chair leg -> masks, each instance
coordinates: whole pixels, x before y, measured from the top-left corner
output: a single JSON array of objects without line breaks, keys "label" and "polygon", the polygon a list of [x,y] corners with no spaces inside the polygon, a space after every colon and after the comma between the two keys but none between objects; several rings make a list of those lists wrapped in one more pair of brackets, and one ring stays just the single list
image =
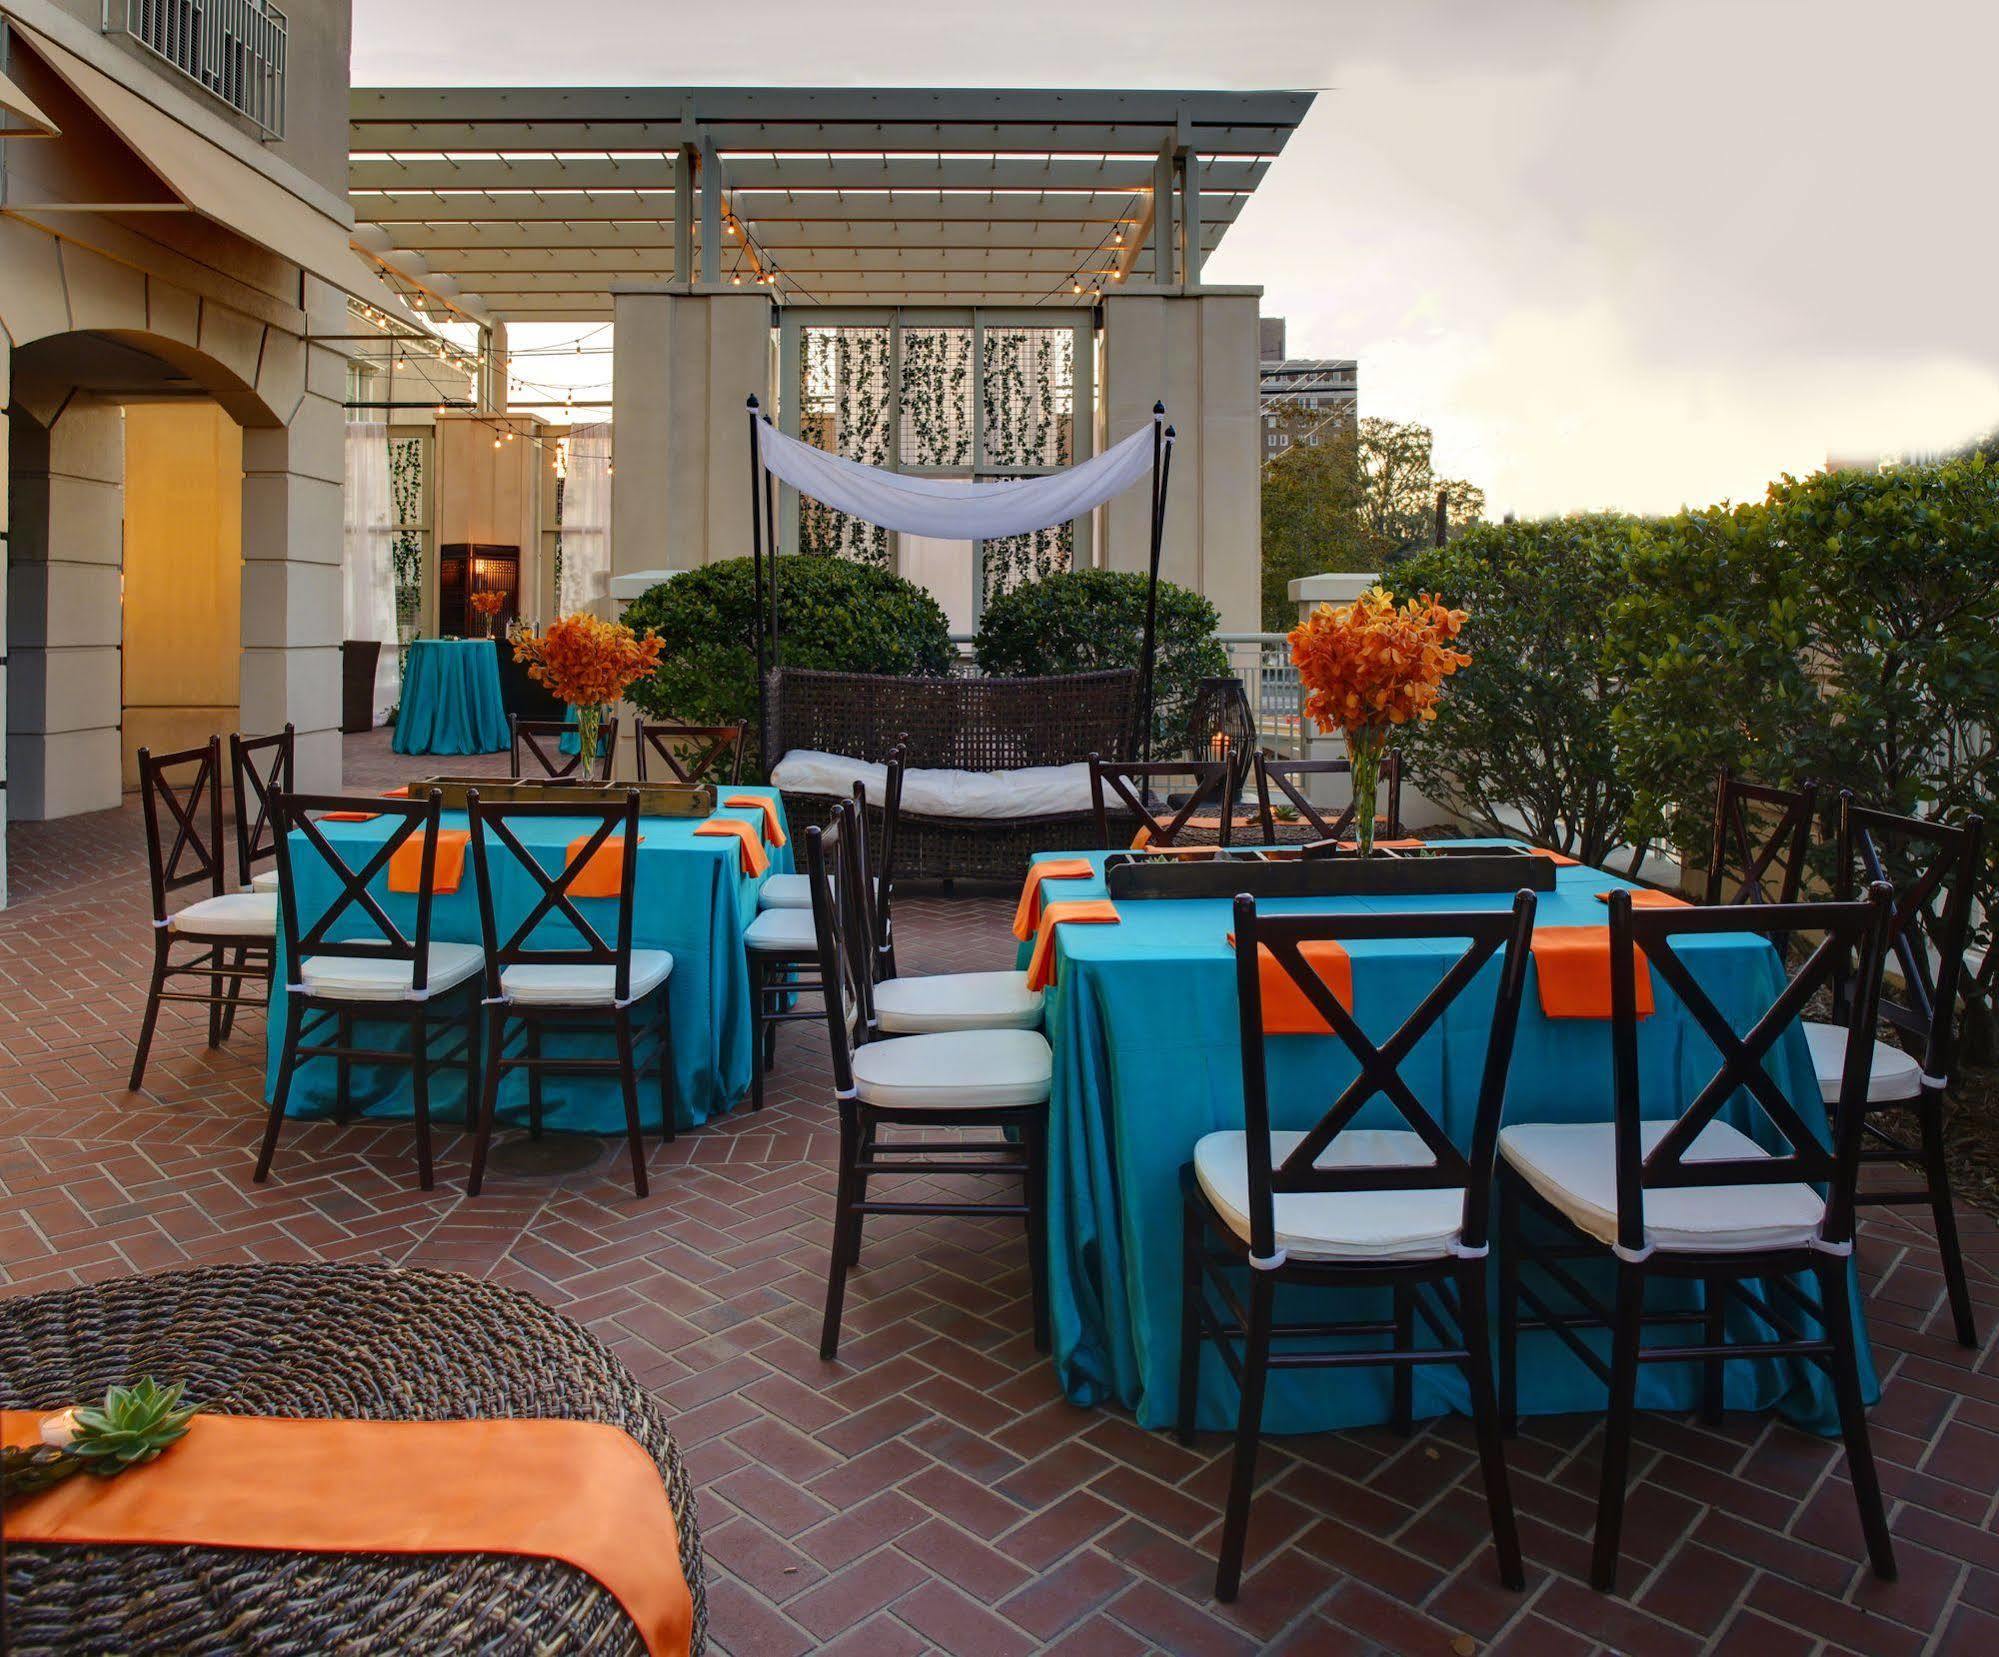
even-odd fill
[{"label": "chair leg", "polygon": [[1183,1197],[1183,1227],[1180,1359],[1179,1364],[1176,1433],[1182,1445],[1193,1446],[1197,1422],[1200,1361],[1203,1338],[1201,1308],[1205,1293],[1201,1275],[1200,1255],[1204,1223],[1198,1204],[1190,1197]]},{"label": "chair leg", "polygon": [[1881,1580],[1895,1580],[1897,1568],[1861,1394],[1856,1339],[1848,1281],[1848,1261],[1829,1257],[1816,1270],[1827,1335],[1835,1349],[1830,1367],[1852,1483],[1873,1570]]},{"label": "chair leg", "polygon": [[1611,1378],[1606,1417],[1592,1567],[1592,1585],[1600,1591],[1613,1592],[1617,1573],[1632,1432],[1644,1296],[1644,1277],[1641,1268],[1622,1261],[1617,1264],[1617,1282],[1611,1346]]},{"label": "chair leg", "polygon": [[1271,1343],[1275,1285],[1269,1273],[1251,1269],[1248,1314],[1242,1357],[1241,1393],[1234,1456],[1218,1562],[1216,1598],[1226,1604],[1235,1601],[1240,1584],[1250,1504],[1253,1497],[1267,1366]]},{"label": "chair leg", "polygon": [[1921,1128],[1924,1178],[1930,1195],[1934,1229],[1957,1339],[1963,1347],[1977,1349],[1977,1335],[1953,1204],[1943,1133],[1943,1093],[1939,1090],[1925,1089],[1917,1108]]},{"label": "chair leg", "polygon": [[626,1115],[628,1141],[636,1196],[643,1199],[649,1194],[645,1162],[645,1150],[639,1117],[637,1097],[637,1076],[629,1008],[615,1009],[614,1018],[620,1073],[619,1077]]},{"label": "chair leg", "polygon": [[1023,1128],[1028,1162],[1025,1197],[1034,1337],[1037,1352],[1049,1354],[1052,1344],[1048,1281],[1048,1230],[1046,1222],[1047,1160],[1047,1129],[1045,1117],[1037,1116]]},{"label": "chair leg", "polygon": [[1524,1589],[1525,1581],[1514,1509],[1500,1430],[1499,1407],[1494,1386],[1491,1336],[1487,1307],[1487,1284],[1483,1260],[1465,1261],[1457,1276],[1463,1339],[1469,1355],[1466,1374],[1500,1577],[1505,1586],[1517,1591]]},{"label": "chair leg", "polygon": [[838,1167],[836,1177],[835,1210],[826,1302],[819,1350],[822,1360],[832,1360],[837,1353],[850,1247],[848,1232],[854,1221],[853,1165],[857,1158],[861,1141],[852,1101],[840,1101]]},{"label": "chair leg", "polygon": [[1510,1437],[1518,1434],[1517,1382],[1518,1378],[1520,1227],[1520,1193],[1513,1177],[1502,1167],[1498,1177],[1498,1418],[1502,1433]]},{"label": "chair leg", "polygon": [[[1703,1280],[1704,1310],[1704,1344],[1718,1348],[1726,1343],[1727,1286],[1725,1280],[1715,1277]],[[1701,1418],[1708,1425],[1720,1425],[1723,1421],[1725,1405],[1725,1360],[1716,1356],[1703,1362]]]},{"label": "chair leg", "polygon": [[[336,1093],[335,1120],[344,1124],[351,1118],[352,1109],[351,1094],[351,1061],[344,1056],[336,1059]],[[337,1014],[336,1039],[342,1049],[353,1047],[353,1019],[350,1013],[343,1010]]]},{"label": "chair leg", "polygon": [[412,1022],[413,1091],[416,1144],[420,1189],[428,1191],[434,1188],[434,1177],[429,1106],[429,1024],[426,1011],[420,1007]]},{"label": "chair leg", "polygon": [[[1413,1435],[1413,1365],[1397,1364],[1392,1371],[1392,1422],[1397,1433],[1405,1439]],[[1400,1353],[1410,1352],[1414,1345],[1415,1306],[1413,1289],[1394,1288],[1394,1350]]]},{"label": "chair leg", "polygon": [[171,944],[169,933],[156,929],[155,962],[133,1064],[128,1081],[128,1090],[136,1092],[141,1088],[151,1045],[157,1025]]},{"label": "chair leg", "polygon": [[[860,1120],[854,1168],[851,1177],[850,1202],[855,1205],[866,1203],[870,1175],[859,1165],[874,1154],[878,1147],[879,1124],[870,1117]],[[858,1268],[865,1220],[865,1216],[855,1211],[848,1233],[847,1264],[850,1270]]]},{"label": "chair leg", "polygon": [[237,970],[229,979],[225,1002],[221,1009],[221,1033],[225,1041],[232,1035],[238,1001],[242,992],[242,969],[246,961],[247,951],[243,946],[234,946],[229,953],[230,965]]},{"label": "chair leg", "polygon": [[753,954],[750,959],[752,1022],[752,1074],[751,1097],[752,1109],[760,1111],[765,1103],[765,1086],[763,1033],[765,1017],[766,975],[762,962]]},{"label": "chair leg", "polygon": [[[296,997],[287,999],[285,1032],[282,1044],[278,1079],[271,1103],[264,1137],[254,1174],[256,1182],[262,1182],[268,1177],[283,1121],[297,1060],[297,1049],[301,1038],[303,1011]],[[145,1052],[141,1047],[141,1062]]]},{"label": "chair leg", "polygon": [[468,1187],[468,1196],[477,1198],[481,1191],[485,1166],[495,1123],[497,1096],[504,1072],[505,1026],[505,1008],[495,1004],[485,1009],[485,1048],[481,1091]]},{"label": "chair leg", "polygon": [[465,1128],[468,1133],[476,1132],[479,1102],[483,1094],[483,1067],[484,1061],[480,999],[476,991],[470,997],[465,1023],[467,1077],[465,1111]]},{"label": "chair leg", "polygon": [[670,1144],[675,1138],[673,1048],[671,1022],[671,995],[669,986],[661,990],[661,1021],[658,1035],[659,1097],[663,1139]]},{"label": "chair leg", "polygon": [[209,951],[210,964],[217,970],[208,977],[209,993],[207,1045],[211,1048],[219,1047],[223,1039],[223,989],[225,978],[220,970],[224,964],[226,952],[224,945],[218,942],[211,945]]}]

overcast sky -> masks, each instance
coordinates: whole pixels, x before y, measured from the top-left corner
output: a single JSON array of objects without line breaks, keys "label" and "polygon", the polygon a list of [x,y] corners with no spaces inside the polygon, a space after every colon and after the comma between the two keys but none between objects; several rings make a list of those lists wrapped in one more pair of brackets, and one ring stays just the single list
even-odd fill
[{"label": "overcast sky", "polygon": [[1999,423],[1998,237],[1987,169],[1999,8],[1985,0],[1162,0],[1096,9],[1065,0],[760,0],[748,7],[633,0],[355,0],[354,83],[1045,85],[1320,89],[1319,101],[1207,269],[1210,280],[1263,284],[1265,313],[1287,316],[1293,354],[1358,357],[1363,412],[1419,419],[1436,429],[1440,463],[1485,487],[1494,510],[1646,509],[1758,494],[1767,477],[1839,456],[1936,449]]}]

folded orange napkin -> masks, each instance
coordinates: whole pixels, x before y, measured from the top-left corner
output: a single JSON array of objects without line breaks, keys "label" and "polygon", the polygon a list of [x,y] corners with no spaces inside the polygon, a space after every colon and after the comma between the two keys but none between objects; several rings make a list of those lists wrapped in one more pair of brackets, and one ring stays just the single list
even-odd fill
[{"label": "folded orange napkin", "polygon": [[[198,1546],[314,1553],[495,1554],[561,1560],[591,1576],[621,1603],[653,1657],[689,1652],[693,1603],[680,1567],[677,1528],[661,1474],[649,1454],[625,1432],[604,1422],[525,1418],[427,1422],[283,1418],[202,1414],[192,1421],[184,1438],[155,1461],[108,1480],[81,1475],[7,1506],[8,1540],[83,1545]],[[34,1445],[44,1411],[7,1411],[0,1415],[0,1433],[9,1447]]]},{"label": "folded orange napkin", "polygon": [[[1634,908],[1683,908],[1692,906],[1686,900],[1668,892],[1647,888],[1630,889],[1629,895]],[[1608,891],[1594,894],[1597,900],[1608,904],[1611,895]]]},{"label": "folded orange napkin", "polygon": [[1056,980],[1055,934],[1061,924],[1116,924],[1121,918],[1112,903],[1106,898],[1047,903],[1042,910],[1027,972],[1029,989],[1044,989]]},{"label": "folded orange napkin", "polygon": [[[1333,1030],[1268,946],[1258,945],[1258,958],[1262,1023],[1265,1034],[1331,1034]],[[1351,1011],[1353,1002],[1352,965],[1349,953],[1338,940],[1322,939],[1301,943],[1300,955],[1341,1006]],[[1235,948],[1235,934],[1228,934],[1228,943]]]},{"label": "folded orange napkin", "polygon": [[410,794],[408,784],[381,791],[380,798],[408,798]]},{"label": "folded orange napkin", "polygon": [[[624,839],[623,835],[613,835],[603,842],[567,888],[570,896],[591,898],[620,896],[622,888]],[[583,834],[567,844],[565,855],[565,872],[582,855],[591,837]],[[643,845],[645,836],[641,835],[638,842]]]},{"label": "folded orange napkin", "polygon": [[[441,830],[438,836],[432,891],[437,894],[448,894],[458,890],[463,878],[469,831],[462,829]],[[423,835],[419,832],[412,835],[397,848],[390,858],[388,874],[389,891],[413,895],[421,889]]]},{"label": "folded orange napkin", "polygon": [[1026,877],[1013,920],[1013,934],[1017,940],[1025,941],[1035,935],[1043,902],[1042,883],[1050,879],[1087,878],[1095,872],[1092,865],[1086,858],[1045,860],[1031,866]]},{"label": "folded orange napkin", "polygon": [[[1541,1009],[1548,1018],[1608,1019],[1611,1015],[1610,935],[1606,926],[1556,926],[1536,928],[1531,942]],[[1649,1017],[1654,1005],[1649,965],[1640,952],[1635,958],[1634,985],[1637,1014]]]},{"label": "folded orange napkin", "polygon": [[782,826],[781,815],[775,802],[765,795],[733,795],[724,798],[720,803],[726,808],[757,809],[762,813],[764,839],[771,848],[782,848],[788,841]]},{"label": "folded orange napkin", "polygon": [[710,818],[693,830],[697,836],[734,837],[740,844],[742,872],[753,877],[761,876],[769,867],[769,860],[756,829],[749,823],[734,819]]},{"label": "folded orange napkin", "polygon": [[1546,858],[1561,866],[1580,866],[1578,860],[1547,848],[1537,847],[1529,847],[1532,854]]},{"label": "folded orange napkin", "polygon": [[379,817],[381,813],[358,810],[339,810],[321,813],[318,820],[322,822],[343,822],[354,823],[372,821]]}]

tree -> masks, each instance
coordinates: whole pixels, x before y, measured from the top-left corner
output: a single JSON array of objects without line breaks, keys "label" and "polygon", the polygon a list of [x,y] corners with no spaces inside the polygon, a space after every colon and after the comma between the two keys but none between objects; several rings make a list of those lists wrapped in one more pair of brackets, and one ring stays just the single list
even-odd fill
[{"label": "tree", "polygon": [[1422,424],[1369,417],[1358,423],[1359,458],[1366,477],[1362,527],[1365,538],[1377,549],[1383,565],[1417,549],[1434,545],[1438,494],[1445,495],[1447,534],[1453,535],[1482,517],[1485,501],[1483,490],[1465,480],[1438,477],[1433,466],[1433,432]]}]

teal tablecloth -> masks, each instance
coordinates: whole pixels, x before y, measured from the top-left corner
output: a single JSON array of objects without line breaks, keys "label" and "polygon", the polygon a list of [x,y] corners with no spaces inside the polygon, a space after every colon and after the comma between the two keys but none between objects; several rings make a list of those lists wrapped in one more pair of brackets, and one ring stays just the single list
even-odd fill
[{"label": "teal tablecloth", "polygon": [[[772,850],[765,877],[744,876],[735,839],[696,835],[697,820],[645,817],[637,856],[634,947],[668,950],[675,960],[668,982],[677,1125],[686,1129],[725,1112],[745,1094],[750,1084],[752,1008],[742,931],[756,915],[762,878],[792,870],[791,844]],[[611,1134],[624,1132],[623,1100],[615,1076],[551,1076],[544,1083],[544,1122],[551,1128]],[[408,1068],[355,1066],[351,1107],[359,1114],[380,1117],[408,1116],[413,1107]],[[477,899],[469,855],[459,890],[435,898],[431,929],[436,940],[480,942]],[[322,858],[295,834],[293,845],[301,925],[309,928],[337,895],[338,883]],[[502,935],[532,909],[541,891],[503,848],[495,848],[496,909]],[[520,819],[511,826],[551,874],[560,870],[568,844],[588,829],[579,819]],[[335,1065],[328,1059],[301,1065],[288,1101],[289,1116],[330,1116],[335,1106]],[[367,859],[359,846],[385,838],[393,826],[387,817],[364,823],[326,823],[322,832],[356,866]],[[431,1081],[432,1116],[446,1123],[463,1118],[464,1073],[444,1069]],[[284,969],[273,984],[266,1098],[275,1090],[284,1021]],[[505,1079],[498,1108],[501,1122],[525,1121],[526,1077],[518,1072]],[[414,897],[387,892],[385,876],[370,888],[401,927],[413,926]],[[578,907],[608,938],[616,921],[613,899],[577,899]],[[615,1056],[609,1031],[560,1039],[598,1056]],[[397,1025],[361,1025],[370,1042],[408,1045]],[[537,931],[555,946],[576,936],[568,922],[554,916]],[[348,936],[370,936],[368,922],[350,907]],[[754,821],[756,813],[722,809],[714,815]],[[465,827],[463,813],[445,813],[445,827]],[[740,791],[779,799],[774,790],[744,788]],[[642,1088],[642,1113],[649,1124],[653,1113]],[[656,1017],[657,1002],[649,1001],[640,1016]],[[553,1037],[543,1050],[563,1050]]]},{"label": "teal tablecloth", "polygon": [[[1238,1015],[1227,901],[1121,901],[1121,924],[1061,927],[1046,1026],[1055,1052],[1049,1175],[1050,1286],[1056,1363],[1065,1393],[1077,1404],[1122,1403],[1148,1429],[1171,1426],[1176,1413],[1181,1257],[1180,1169],[1203,1133],[1243,1126]],[[1608,1022],[1546,1019],[1530,976],[1507,1092],[1507,1121],[1607,1120],[1611,1114]],[[1493,960],[1419,1046],[1402,1073],[1467,1149],[1500,962]],[[1442,976],[1462,945],[1417,941],[1351,943],[1356,1017],[1375,1041],[1385,1040]],[[1328,1430],[1389,1419],[1391,1379],[1384,1370],[1273,1372],[1264,1413],[1268,1432]],[[1712,1045],[1656,973],[1657,1011],[1640,1025],[1641,1081],[1649,1115],[1684,1107],[1719,1065]],[[1784,970],[1774,950],[1760,938],[1686,938],[1679,950],[1721,1011],[1744,1032],[1780,992]],[[1334,1036],[1275,1039],[1268,1070],[1273,1127],[1306,1128],[1318,1120],[1357,1068]],[[1829,1382],[1810,1363],[1761,1360],[1727,1365],[1730,1408],[1773,1408],[1823,1432],[1837,1429]],[[1522,1337],[1520,1406],[1527,1414],[1601,1410],[1604,1388],[1551,1334],[1531,1332]],[[1605,906],[1593,894],[1624,883],[1598,869],[1563,867],[1555,893],[1540,894],[1539,925],[1606,924]],[[1285,900],[1267,905],[1274,912],[1504,907],[1511,895],[1422,898]],[[1772,1065],[1808,1123],[1824,1119],[1803,1032],[1793,1030]],[[1641,1371],[1641,1408],[1689,1408],[1697,1401],[1698,1375],[1688,1366],[1646,1365]],[[1202,1367],[1200,1422],[1206,1428],[1233,1428],[1238,1392],[1212,1347]],[[1469,1412],[1459,1371],[1436,1365],[1414,1372],[1417,1413]],[[1104,895],[1101,875],[1044,884],[1047,902]],[[1345,1293],[1343,1315],[1387,1315],[1385,1294]],[[1355,1125],[1402,1126],[1401,1117],[1377,1097]],[[1731,1118],[1745,1131],[1758,1131],[1761,1117],[1745,1111]],[[1296,1315],[1296,1303],[1280,1298],[1280,1315]]]},{"label": "teal tablecloth", "polygon": [[495,640],[417,639],[407,648],[402,693],[392,745],[396,753],[455,755],[500,752],[509,748],[510,735],[501,689]]}]

